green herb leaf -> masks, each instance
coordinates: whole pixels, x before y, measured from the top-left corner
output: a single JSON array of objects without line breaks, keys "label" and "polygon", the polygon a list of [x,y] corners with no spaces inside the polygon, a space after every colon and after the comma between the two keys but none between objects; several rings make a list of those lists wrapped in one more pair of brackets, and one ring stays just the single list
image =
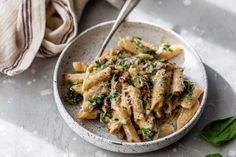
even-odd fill
[{"label": "green herb leaf", "polygon": [[214,121],[208,124],[201,132],[201,136],[209,143],[213,145],[219,146],[223,145],[228,142],[235,138],[236,136],[236,116],[232,116],[234,117],[231,117],[219,120]]},{"label": "green herb leaf", "polygon": [[156,51],[148,47],[144,48],[143,49],[143,53],[151,55],[155,58],[156,56]]},{"label": "green herb leaf", "polygon": [[150,64],[145,70],[146,73],[149,74],[153,73],[154,72],[154,68],[152,64]]},{"label": "green herb leaf", "polygon": [[156,51],[148,47],[143,46],[141,42],[141,38],[135,37],[134,36],[131,40],[131,43],[132,41],[135,45],[136,49],[138,49],[144,53],[147,54],[152,55],[155,59],[156,57]]},{"label": "green herb leaf", "polygon": [[172,48],[171,50],[171,45],[167,43],[165,43],[163,47],[163,50],[171,52],[174,50]]},{"label": "green herb leaf", "polygon": [[152,140],[154,136],[154,132],[146,128],[143,128],[139,130],[139,133],[143,135],[143,136],[147,138],[147,140]]},{"label": "green herb leaf", "polygon": [[101,108],[100,113],[100,121],[106,123],[107,122],[107,118],[111,118],[112,116],[112,111],[114,110],[110,109],[109,109],[106,111],[104,112]]},{"label": "green herb leaf", "polygon": [[194,87],[193,83],[192,83],[188,80],[184,80],[185,89],[186,89],[188,93],[192,93],[193,87]]},{"label": "green herb leaf", "polygon": [[204,156],[206,157],[223,157],[221,154],[217,153],[212,153],[214,154],[208,154]]},{"label": "green herb leaf", "polygon": [[129,85],[130,85],[134,86],[134,82],[131,78],[127,78],[129,79],[127,80]]},{"label": "green herb leaf", "polygon": [[79,103],[82,99],[83,97],[80,93],[76,93],[76,92],[72,90],[68,90],[67,94],[65,96],[65,102],[69,103],[71,105],[75,105]]},{"label": "green herb leaf", "polygon": [[142,39],[138,37],[134,37],[131,39],[131,43],[132,41],[135,45],[137,49],[143,48],[142,47],[141,40]]},{"label": "green herb leaf", "polygon": [[98,60],[96,60],[95,63],[96,66],[99,67],[101,66],[101,62]]},{"label": "green herb leaf", "polygon": [[184,98],[190,100],[192,99],[192,94],[194,86],[194,84],[188,80],[184,80],[184,87],[187,93]]},{"label": "green herb leaf", "polygon": [[95,96],[89,99],[89,101],[92,105],[101,106],[106,96],[106,94],[102,94]]},{"label": "green herb leaf", "polygon": [[189,93],[185,95],[184,98],[184,99],[191,100],[192,100],[192,94]]},{"label": "green herb leaf", "polygon": [[117,97],[119,94],[118,92],[114,91],[115,92],[111,92],[108,96],[108,98],[110,101]]}]

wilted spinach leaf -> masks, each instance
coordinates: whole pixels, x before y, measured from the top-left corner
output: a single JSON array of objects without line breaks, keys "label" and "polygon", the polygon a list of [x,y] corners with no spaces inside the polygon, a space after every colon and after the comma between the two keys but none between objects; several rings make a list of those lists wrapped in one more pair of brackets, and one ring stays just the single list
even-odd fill
[{"label": "wilted spinach leaf", "polygon": [[141,134],[147,138],[147,140],[152,140],[154,136],[154,132],[146,128],[143,128],[139,130],[139,134]]},{"label": "wilted spinach leaf", "polygon": [[92,105],[101,106],[106,96],[106,94],[102,94],[95,96],[89,99],[89,101]]},{"label": "wilted spinach leaf", "polygon": [[76,92],[72,90],[68,90],[68,91],[65,96],[65,102],[67,102],[71,105],[75,105],[79,103],[79,101],[81,101],[83,97],[81,94],[77,93]]}]

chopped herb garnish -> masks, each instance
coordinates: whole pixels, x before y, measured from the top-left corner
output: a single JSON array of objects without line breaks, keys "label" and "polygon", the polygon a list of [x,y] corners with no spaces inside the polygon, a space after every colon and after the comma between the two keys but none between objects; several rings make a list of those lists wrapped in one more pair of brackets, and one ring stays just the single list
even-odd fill
[{"label": "chopped herb garnish", "polygon": [[141,39],[142,38],[137,37],[133,37],[131,40],[131,42],[134,42],[137,49],[138,49],[142,48]]},{"label": "chopped herb garnish", "polygon": [[184,79],[184,84],[185,88],[188,93],[192,93],[193,87],[194,87],[193,83],[189,82],[191,81],[185,80]]},{"label": "chopped herb garnish", "polygon": [[138,88],[142,88],[144,86],[145,78],[144,78],[138,74],[137,73],[137,77],[136,75],[137,79],[135,79],[133,83],[134,83],[134,86]]},{"label": "chopped herb garnish", "polygon": [[104,68],[104,67],[100,61],[98,60],[96,60],[95,63],[94,67],[92,68],[96,71],[98,71]]},{"label": "chopped herb garnish", "polygon": [[194,84],[188,80],[184,80],[184,86],[186,87],[184,87],[187,93],[184,98],[190,100],[192,99],[192,94],[194,86]]},{"label": "chopped herb garnish", "polygon": [[189,93],[185,95],[184,98],[184,99],[191,100],[192,100],[192,94]]},{"label": "chopped herb garnish", "polygon": [[154,72],[154,68],[152,64],[150,64],[145,70],[146,73],[149,74],[153,73]]},{"label": "chopped herb garnish", "polygon": [[151,55],[156,58],[156,51],[148,47],[143,46],[141,42],[141,38],[135,37],[133,37],[131,41],[132,42],[135,44],[136,49],[138,49],[144,53],[147,54]]},{"label": "chopped herb garnish", "polygon": [[92,105],[101,106],[106,96],[106,94],[101,94],[97,96],[95,96],[89,99],[89,101]]},{"label": "chopped herb garnish", "polygon": [[108,96],[108,99],[111,101],[116,98],[119,94],[118,92],[114,91],[115,92],[111,92]]},{"label": "chopped herb garnish", "polygon": [[154,136],[154,132],[146,128],[143,128],[139,130],[139,134],[142,134],[142,136],[147,138],[147,140],[152,140]]},{"label": "chopped herb garnish", "polygon": [[107,118],[111,118],[112,116],[112,111],[114,110],[110,109],[109,109],[106,111],[104,112],[101,108],[100,113],[100,121],[106,123],[107,122]]},{"label": "chopped herb garnish", "polygon": [[190,99],[192,99],[192,94],[194,86],[193,83],[187,80],[184,81],[184,86],[186,87],[184,87],[187,92],[187,96],[186,94],[185,98]]},{"label": "chopped herb garnish", "polygon": [[128,84],[134,86],[134,81],[130,78],[126,81],[128,81]]},{"label": "chopped herb garnish", "polygon": [[79,93],[77,93],[73,90],[68,90],[67,94],[65,96],[65,102],[67,102],[71,105],[76,105],[77,104],[82,100],[83,96]]},{"label": "chopped herb garnish", "polygon": [[143,49],[143,53],[151,55],[155,58],[156,56],[156,51],[148,47],[147,47]]},{"label": "chopped herb garnish", "polygon": [[118,81],[119,77],[117,75],[113,75],[112,80],[114,81]]},{"label": "chopped herb garnish", "polygon": [[163,50],[171,52],[174,50],[172,49],[170,44],[165,43],[163,47]]},{"label": "chopped herb garnish", "polygon": [[101,62],[98,60],[96,60],[95,63],[97,67],[101,66]]}]

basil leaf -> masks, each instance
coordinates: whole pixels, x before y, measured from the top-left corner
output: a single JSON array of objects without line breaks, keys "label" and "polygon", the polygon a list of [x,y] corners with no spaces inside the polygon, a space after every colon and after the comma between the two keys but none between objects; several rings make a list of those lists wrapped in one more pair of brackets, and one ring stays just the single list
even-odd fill
[{"label": "basil leaf", "polygon": [[219,120],[214,121],[207,125],[201,132],[201,136],[209,143],[213,145],[220,146],[230,141],[236,137],[236,114],[235,116]]},{"label": "basil leaf", "polygon": [[206,157],[223,157],[221,154],[217,153],[212,153],[214,154],[208,154],[204,156]]}]

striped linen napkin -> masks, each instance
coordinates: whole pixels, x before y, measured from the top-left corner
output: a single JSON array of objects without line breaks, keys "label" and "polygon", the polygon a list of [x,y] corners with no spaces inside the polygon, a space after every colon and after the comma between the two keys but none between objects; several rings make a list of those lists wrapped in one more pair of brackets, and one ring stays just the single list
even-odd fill
[{"label": "striped linen napkin", "polygon": [[[51,57],[57,55],[64,49],[66,45],[76,37],[77,33],[77,26],[79,18],[88,0],[8,0],[6,1],[2,0],[0,7],[0,31],[1,29],[0,38],[0,73],[12,76],[20,73],[27,69],[31,64],[36,56],[41,57]],[[118,0],[107,0],[114,6],[119,7],[123,4]]]}]

